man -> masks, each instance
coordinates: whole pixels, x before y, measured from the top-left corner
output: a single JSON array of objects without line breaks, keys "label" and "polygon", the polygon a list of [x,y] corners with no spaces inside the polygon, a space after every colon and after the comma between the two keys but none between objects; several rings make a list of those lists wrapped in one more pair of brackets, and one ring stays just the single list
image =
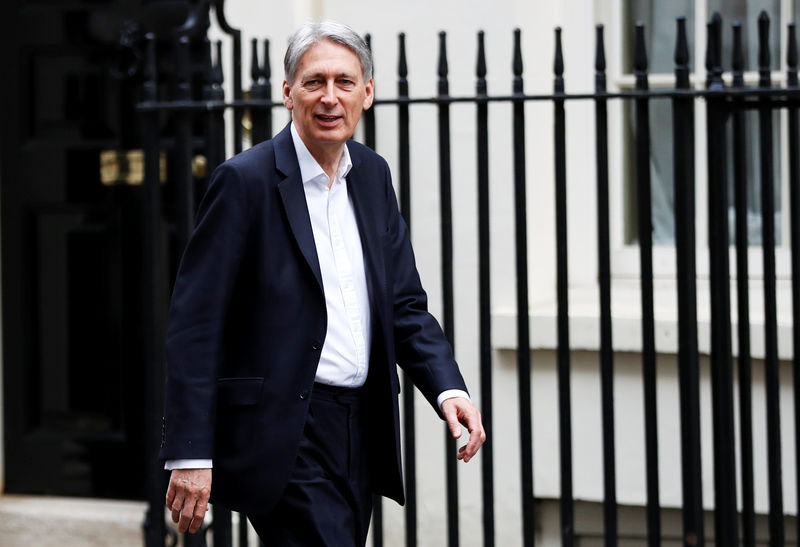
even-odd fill
[{"label": "man", "polygon": [[464,382],[440,328],[428,311],[405,225],[400,217],[386,162],[374,152],[350,140],[361,114],[373,102],[372,60],[365,42],[348,27],[331,21],[304,25],[291,37],[285,58],[284,104],[291,111],[292,123],[274,138],[231,159],[216,170],[200,208],[197,225],[183,257],[174,290],[167,340],[167,396],[161,457],[172,472],[165,502],[180,530],[194,532],[200,527],[209,501],[246,513],[266,545],[364,545],[374,491],[404,503],[400,458],[397,362],[401,365],[458,438],[464,423],[471,436],[457,457],[469,462],[486,438],[479,414],[468,398]]}]

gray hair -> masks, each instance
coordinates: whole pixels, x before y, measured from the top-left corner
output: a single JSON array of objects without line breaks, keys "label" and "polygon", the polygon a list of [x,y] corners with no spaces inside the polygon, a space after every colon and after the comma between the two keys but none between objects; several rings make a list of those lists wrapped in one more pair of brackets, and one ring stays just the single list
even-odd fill
[{"label": "gray hair", "polygon": [[372,76],[372,69],[373,65],[371,52],[365,41],[354,31],[346,25],[332,20],[328,20],[316,23],[307,23],[302,26],[289,37],[287,50],[284,59],[285,80],[291,85],[294,80],[301,58],[310,47],[322,41],[327,40],[344,46],[352,50],[359,59],[364,80],[369,80]]}]

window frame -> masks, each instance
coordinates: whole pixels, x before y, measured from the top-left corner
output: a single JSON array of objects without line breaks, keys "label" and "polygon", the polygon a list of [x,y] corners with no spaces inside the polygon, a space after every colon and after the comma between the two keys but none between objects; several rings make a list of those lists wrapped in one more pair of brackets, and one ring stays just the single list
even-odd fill
[{"label": "window frame", "polygon": [[[612,277],[619,279],[639,278],[639,244],[626,242],[626,230],[632,219],[627,216],[626,203],[631,174],[629,167],[631,148],[626,126],[625,100],[609,101],[609,180],[619,182],[610,186],[612,255],[611,259]],[[695,100],[695,197],[696,263],[698,279],[708,280],[709,272],[708,248],[706,243],[708,235],[707,198],[706,112],[705,101],[699,98]],[[596,13],[610,13],[611,25],[614,31],[606,34],[611,39],[606,45],[612,52],[608,69],[609,91],[624,91],[633,89],[635,82],[634,74],[623,72],[626,49],[624,26],[628,7],[633,0],[597,0]],[[784,109],[780,113],[780,193],[783,213],[780,220],[781,243],[775,247],[777,279],[791,278],[790,253],[790,229],[788,154],[788,116]],[[706,41],[707,0],[694,0],[694,35],[695,51],[691,52],[693,69],[690,75],[690,86],[704,88],[706,76],[704,61]],[[774,85],[786,85],[786,26],[800,10],[800,0],[780,0],[780,59],[771,75]],[[653,250],[653,272],[656,279],[674,280],[676,275],[676,257],[674,245],[654,245]],[[763,254],[760,246],[750,246],[748,254],[750,279],[763,279]],[[650,89],[674,87],[674,73],[648,74]],[[758,82],[758,72],[751,70],[744,73],[745,85],[754,87]],[[735,244],[731,241],[730,253],[731,279],[735,278]],[[722,75],[727,87],[732,83],[729,70]],[[729,31],[731,21],[723,21],[724,28]]]}]

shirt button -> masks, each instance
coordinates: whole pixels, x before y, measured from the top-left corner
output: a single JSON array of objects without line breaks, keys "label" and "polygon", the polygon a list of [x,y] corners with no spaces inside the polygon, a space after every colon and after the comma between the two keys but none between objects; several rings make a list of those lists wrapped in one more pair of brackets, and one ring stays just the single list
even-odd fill
[{"label": "shirt button", "polygon": [[312,349],[315,350],[315,351],[320,349],[321,347],[321,343],[318,341],[313,341],[312,344]]}]

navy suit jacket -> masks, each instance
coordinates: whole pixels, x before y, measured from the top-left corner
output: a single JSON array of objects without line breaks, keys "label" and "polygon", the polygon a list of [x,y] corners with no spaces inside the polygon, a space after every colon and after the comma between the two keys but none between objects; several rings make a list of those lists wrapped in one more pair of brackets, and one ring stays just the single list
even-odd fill
[{"label": "navy suit jacket", "polygon": [[[196,226],[182,259],[173,292],[167,337],[167,376],[164,427],[160,459],[213,458],[212,502],[248,513],[266,513],[276,504],[292,472],[325,335],[327,318],[320,269],[295,150],[288,126],[281,133],[225,162],[215,171],[199,210]],[[444,389],[467,389],[439,325],[428,312],[405,223],[399,213],[387,163],[370,149],[352,141],[347,143],[353,164],[347,182],[361,237],[372,316],[372,344],[365,398],[371,461],[378,465],[372,471],[374,491],[403,503],[398,398],[400,390],[396,363],[401,365],[437,412],[436,398]]]}]

